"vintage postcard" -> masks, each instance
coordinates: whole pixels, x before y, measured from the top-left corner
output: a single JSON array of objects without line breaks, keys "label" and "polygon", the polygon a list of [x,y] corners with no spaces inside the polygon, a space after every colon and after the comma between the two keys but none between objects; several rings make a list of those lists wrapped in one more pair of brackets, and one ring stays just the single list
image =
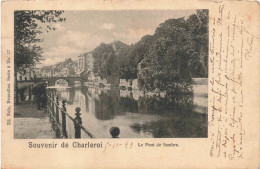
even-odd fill
[{"label": "vintage postcard", "polygon": [[7,0],[2,2],[1,62],[2,104],[1,113],[2,139],[2,169],[23,168],[141,168],[259,168],[260,156],[259,152],[260,64],[260,6],[259,2],[250,1],[189,1],[169,0],[161,1],[136,0],[65,1],[55,0],[25,1]]}]

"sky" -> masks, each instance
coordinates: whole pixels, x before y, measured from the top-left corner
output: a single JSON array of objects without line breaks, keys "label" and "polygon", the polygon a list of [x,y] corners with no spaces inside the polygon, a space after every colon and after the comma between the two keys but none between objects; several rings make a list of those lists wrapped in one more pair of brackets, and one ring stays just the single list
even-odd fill
[{"label": "sky", "polygon": [[114,41],[121,41],[129,45],[137,42],[145,35],[150,35],[154,34],[156,28],[161,23],[168,19],[184,17],[186,18],[195,12],[195,10],[116,10],[110,11],[100,10],[96,11],[66,11],[60,16],[66,18],[66,22],[51,24],[58,29],[56,31],[43,32],[39,37],[45,40],[40,44],[43,48],[43,56],[45,60],[36,67],[51,65],[69,58],[75,59],[82,53],[91,51],[101,43],[110,43]]}]

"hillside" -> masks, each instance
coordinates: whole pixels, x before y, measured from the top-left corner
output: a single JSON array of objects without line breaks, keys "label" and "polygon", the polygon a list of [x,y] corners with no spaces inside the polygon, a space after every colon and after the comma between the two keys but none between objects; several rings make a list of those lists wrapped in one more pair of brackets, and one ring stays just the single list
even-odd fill
[{"label": "hillside", "polygon": [[173,19],[169,19],[159,25],[156,29],[154,35],[147,35],[141,38],[141,40],[130,46],[120,41],[116,41],[109,44],[101,43],[98,47],[93,50],[94,64],[94,73],[102,78],[116,78],[133,79],[138,78],[141,86],[147,90],[153,90],[157,88],[163,90],[171,88],[176,88],[177,84],[181,84],[181,86],[186,86],[192,83],[192,77],[200,78],[208,76],[208,10],[197,10],[197,13],[192,15],[187,19],[181,18]]},{"label": "hillside", "polygon": [[130,46],[120,41],[116,41],[109,44],[102,43],[97,47],[93,50],[94,64],[94,73],[102,78],[107,78],[112,76],[114,77],[119,76],[120,69],[119,71],[119,69],[124,62],[128,51],[130,48]]}]

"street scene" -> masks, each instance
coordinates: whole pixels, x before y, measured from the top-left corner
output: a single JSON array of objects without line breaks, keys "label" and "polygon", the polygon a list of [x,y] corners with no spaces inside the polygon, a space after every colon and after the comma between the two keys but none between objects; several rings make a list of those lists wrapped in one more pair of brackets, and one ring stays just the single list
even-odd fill
[{"label": "street scene", "polygon": [[197,10],[137,10],[101,11],[15,11],[14,68],[15,72],[14,77],[14,139],[23,139],[116,138],[208,138],[208,10],[199,9]]}]

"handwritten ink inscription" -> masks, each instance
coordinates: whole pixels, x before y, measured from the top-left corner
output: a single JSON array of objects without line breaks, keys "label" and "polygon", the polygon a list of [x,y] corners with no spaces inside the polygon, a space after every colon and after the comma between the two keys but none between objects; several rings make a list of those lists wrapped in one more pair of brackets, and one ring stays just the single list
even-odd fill
[{"label": "handwritten ink inscription", "polygon": [[209,139],[211,140],[211,144],[209,153],[211,157],[226,158],[232,160],[236,158],[243,158],[243,142],[246,132],[243,126],[243,119],[245,107],[243,101],[243,76],[244,78],[243,69],[244,63],[251,58],[254,44],[255,37],[248,33],[245,29],[244,20],[236,14],[232,14],[229,10],[225,8],[225,5],[221,4],[218,9],[218,15],[215,15],[210,24],[211,25],[209,38],[210,40],[209,48],[210,56],[209,60],[210,66],[209,70],[211,71],[209,79],[210,83],[209,88],[212,94],[210,98],[209,106],[211,114],[209,117]]}]

